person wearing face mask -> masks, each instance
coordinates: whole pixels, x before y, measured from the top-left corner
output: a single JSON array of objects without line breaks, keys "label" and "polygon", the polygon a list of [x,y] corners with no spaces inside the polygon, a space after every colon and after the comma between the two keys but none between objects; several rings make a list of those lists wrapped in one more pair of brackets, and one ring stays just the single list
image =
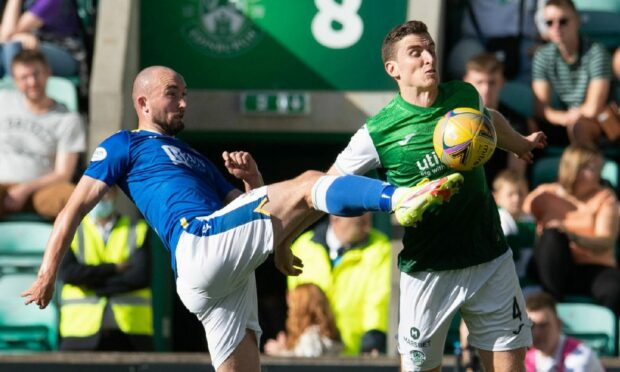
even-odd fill
[{"label": "person wearing face mask", "polygon": [[120,214],[116,208],[117,188],[112,188],[82,221],[72,242],[71,247],[61,264],[59,275],[62,282],[60,332],[61,339],[60,350],[148,351],[153,349],[153,332],[150,278],[150,252],[146,241],[147,227],[145,220],[134,221],[131,217]]}]

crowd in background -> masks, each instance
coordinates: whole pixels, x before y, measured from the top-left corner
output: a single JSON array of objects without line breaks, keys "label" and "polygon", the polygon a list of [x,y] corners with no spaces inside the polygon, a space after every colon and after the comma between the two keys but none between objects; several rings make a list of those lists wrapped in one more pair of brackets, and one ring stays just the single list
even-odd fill
[{"label": "crowd in background", "polygon": [[[547,135],[552,148],[536,155],[540,158],[559,156],[556,181],[530,187],[534,167],[498,150],[486,167],[487,179],[500,212],[502,228],[513,253],[518,274],[524,287],[534,288],[527,307],[534,324],[534,347],[539,353],[528,357],[529,363],[552,363],[558,348],[585,348],[561,334],[554,303],[576,295],[584,296],[620,315],[620,271],[617,267],[617,245],[620,217],[617,193],[620,186],[601,177],[604,164],[619,163],[620,115],[616,101],[620,76],[620,50],[602,44],[581,33],[579,11],[570,0],[527,0],[517,1],[471,0],[463,2],[461,36],[446,51],[446,76],[472,83],[487,107],[500,111],[519,132],[525,135],[541,128]],[[71,183],[86,145],[85,124],[81,117],[47,95],[45,89],[50,76],[73,77],[82,95],[87,93],[90,47],[73,0],[5,0],[0,27],[0,75],[13,81],[14,89],[0,89],[0,214],[30,211],[52,220],[64,205],[73,188]],[[331,217],[299,237],[292,247],[307,265],[302,276],[288,279],[288,312],[284,330],[265,330],[276,338],[265,340],[264,351],[270,355],[299,356],[385,354],[391,284],[392,250],[388,237],[371,226],[370,215],[349,219]],[[112,344],[123,350],[152,350],[152,332],[149,283],[150,265],[144,220],[134,221],[103,202],[83,224],[86,237],[77,237],[62,269],[62,299],[70,300],[61,309],[62,349],[109,349]],[[517,81],[531,88],[534,109],[531,117],[500,98],[506,81]],[[476,352],[466,347],[466,328],[462,326],[463,364],[472,367]],[[543,323],[555,330],[551,341],[543,340],[541,335]],[[66,321],[87,313],[91,317],[78,325]],[[587,360],[570,362],[597,364],[586,350]],[[91,296],[100,300],[94,307],[87,302]],[[122,303],[129,294],[133,302]]]}]

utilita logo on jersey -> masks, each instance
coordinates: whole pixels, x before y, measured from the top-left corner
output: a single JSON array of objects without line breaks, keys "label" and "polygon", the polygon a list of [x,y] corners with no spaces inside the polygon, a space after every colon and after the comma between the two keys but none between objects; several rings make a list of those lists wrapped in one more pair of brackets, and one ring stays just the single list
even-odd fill
[{"label": "utilita logo on jersey", "polygon": [[430,177],[438,173],[442,172],[446,169],[446,165],[441,162],[434,151],[431,151],[424,156],[421,160],[416,161],[416,165],[422,176],[426,177]]},{"label": "utilita logo on jersey", "polygon": [[183,151],[177,147],[168,145],[163,145],[162,148],[168,156],[172,162],[176,165],[180,165],[181,164],[193,169],[201,170],[205,170],[205,165],[203,161],[199,158],[189,153]]}]

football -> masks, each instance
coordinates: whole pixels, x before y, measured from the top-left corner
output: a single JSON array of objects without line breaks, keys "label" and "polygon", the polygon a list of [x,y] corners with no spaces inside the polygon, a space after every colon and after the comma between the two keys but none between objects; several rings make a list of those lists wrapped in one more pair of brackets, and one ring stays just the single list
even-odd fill
[{"label": "football", "polygon": [[467,171],[484,164],[491,158],[496,146],[496,133],[490,119],[477,110],[470,108],[457,108],[448,112],[437,124],[434,131],[433,142],[435,151],[439,159],[450,168],[461,171]]}]

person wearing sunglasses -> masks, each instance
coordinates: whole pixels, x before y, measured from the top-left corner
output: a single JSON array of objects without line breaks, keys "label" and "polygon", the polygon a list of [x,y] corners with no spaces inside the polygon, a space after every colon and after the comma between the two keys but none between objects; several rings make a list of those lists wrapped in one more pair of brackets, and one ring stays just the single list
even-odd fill
[{"label": "person wearing sunglasses", "polygon": [[[546,27],[546,37],[550,42],[537,50],[533,61],[532,84],[535,101],[535,112],[540,129],[547,133],[549,144],[563,146],[574,143],[598,144],[602,133],[596,117],[604,108],[608,99],[612,77],[610,56],[603,45],[589,41],[581,36],[579,32],[580,22],[579,15],[572,0],[547,0],[543,9],[543,14]],[[553,95],[557,96],[559,105],[553,103]]]}]

